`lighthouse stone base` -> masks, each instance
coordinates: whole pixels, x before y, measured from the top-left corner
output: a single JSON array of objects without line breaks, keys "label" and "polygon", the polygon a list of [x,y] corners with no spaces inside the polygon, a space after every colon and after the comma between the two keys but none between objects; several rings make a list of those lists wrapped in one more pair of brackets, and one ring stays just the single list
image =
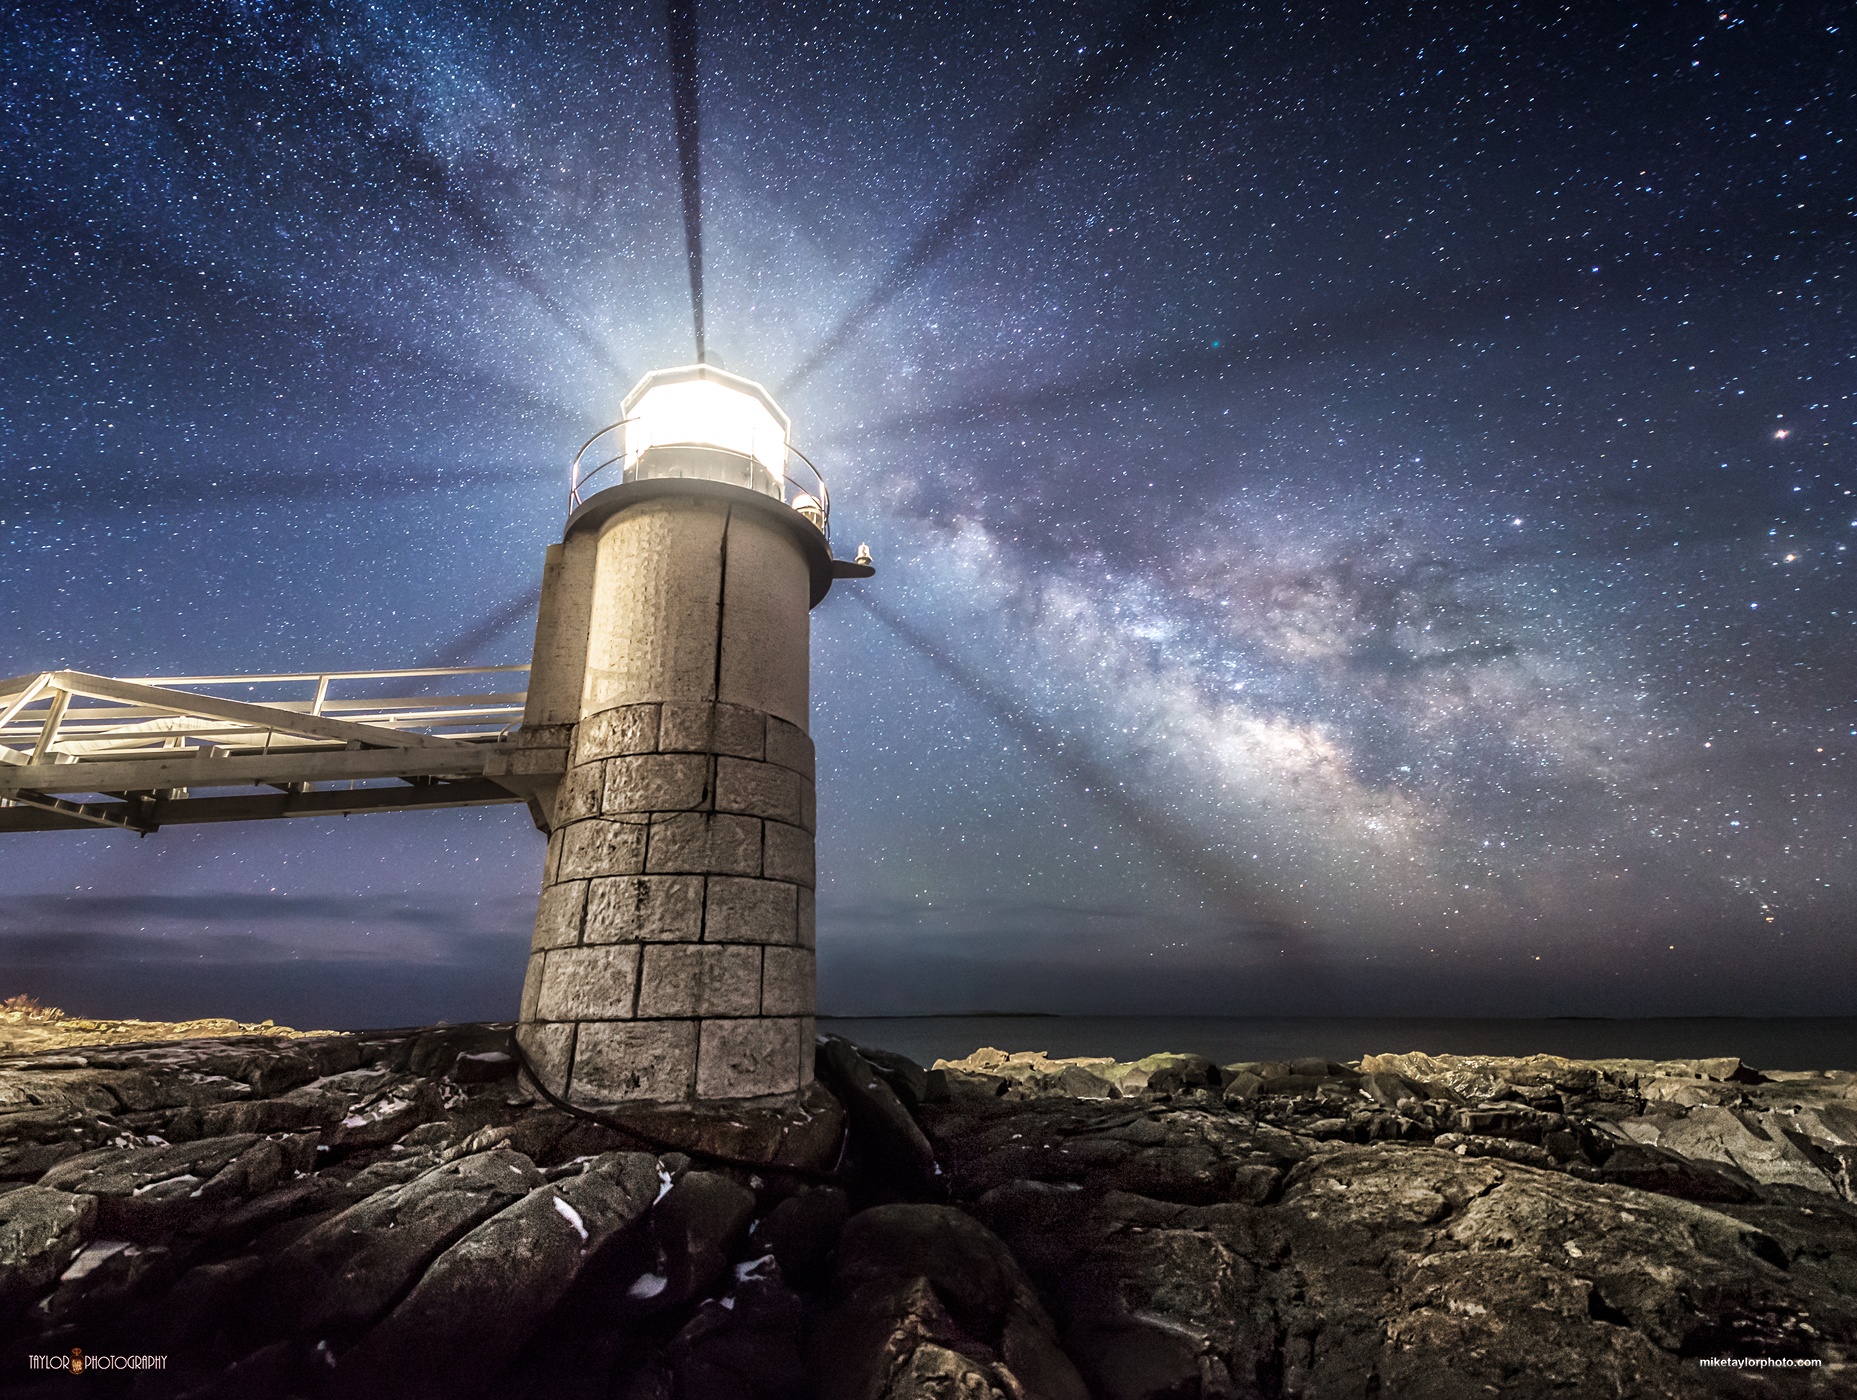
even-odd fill
[{"label": "lighthouse stone base", "polygon": [[580,723],[557,801],[521,1011],[522,1047],[554,1092],[585,1103],[706,1101],[790,1094],[813,1080],[815,750],[804,731],[774,715],[732,704],[663,702],[619,706]]}]

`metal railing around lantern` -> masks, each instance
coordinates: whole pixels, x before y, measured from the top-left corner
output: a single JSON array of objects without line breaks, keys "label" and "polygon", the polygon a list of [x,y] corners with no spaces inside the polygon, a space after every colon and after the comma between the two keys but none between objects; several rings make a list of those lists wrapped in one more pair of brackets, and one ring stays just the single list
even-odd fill
[{"label": "metal railing around lantern", "polygon": [[[653,443],[652,448],[694,448],[742,463],[742,474],[755,481],[757,472],[774,488],[761,493],[776,496],[815,524],[830,542],[830,491],[816,465],[796,448],[787,443],[780,477],[775,479],[758,457],[702,443]],[[634,418],[611,423],[597,431],[577,450],[570,468],[569,512],[579,507],[592,492],[636,479],[636,461],[628,465],[624,429],[641,420]],[[608,477],[590,488],[589,484],[614,468],[619,468],[620,482]],[[810,480],[811,489],[794,479],[797,465]]]}]

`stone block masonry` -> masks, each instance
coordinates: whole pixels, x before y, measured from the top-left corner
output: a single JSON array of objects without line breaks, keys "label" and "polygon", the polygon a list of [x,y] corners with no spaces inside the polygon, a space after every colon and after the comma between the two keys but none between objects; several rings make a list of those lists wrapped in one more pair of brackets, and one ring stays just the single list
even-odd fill
[{"label": "stone block masonry", "polygon": [[804,730],[774,714],[732,703],[664,701],[622,705],[582,719],[559,794],[521,1007],[523,1046],[553,1089],[578,1103],[762,1097],[792,1093],[811,1081],[814,1034],[814,750]]},{"label": "stone block masonry", "polygon": [[810,608],[831,557],[816,527],[777,499],[719,483],[644,480],[611,488],[570,517],[553,583],[560,595],[539,611],[537,653],[553,668],[536,686],[566,754],[566,769],[546,809],[550,838],[520,1016],[519,1041],[551,1090],[583,1103],[697,1103],[794,1095],[813,1080],[815,756],[808,733]]}]

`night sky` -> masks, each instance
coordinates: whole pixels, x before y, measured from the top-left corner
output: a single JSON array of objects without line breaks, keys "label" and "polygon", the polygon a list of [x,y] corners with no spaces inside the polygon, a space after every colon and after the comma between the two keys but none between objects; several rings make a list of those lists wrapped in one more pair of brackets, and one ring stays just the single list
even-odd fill
[{"label": "night sky", "polygon": [[[769,385],[832,486],[839,552],[869,540],[879,576],[837,586],[813,615],[814,735],[820,748],[820,1001],[839,1015],[980,1009],[1256,1015],[1832,1015],[1856,1006],[1857,370],[1852,14],[1845,4],[1566,6],[716,5],[696,4],[706,325],[711,359]],[[0,149],[0,674],[64,666],[121,676],[527,661],[543,549],[562,528],[570,456],[641,374],[695,353],[663,8],[288,3],[21,5],[5,22]],[[513,1016],[544,850],[524,808],[0,838],[0,988],[93,1015],[228,1015],[334,1027]]]}]

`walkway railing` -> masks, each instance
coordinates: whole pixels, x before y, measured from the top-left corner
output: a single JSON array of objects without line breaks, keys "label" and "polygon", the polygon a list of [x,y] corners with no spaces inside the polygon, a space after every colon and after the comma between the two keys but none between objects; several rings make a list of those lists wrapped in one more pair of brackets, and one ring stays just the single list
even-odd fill
[{"label": "walkway railing", "polygon": [[[512,772],[508,760],[527,696],[523,690],[424,695],[400,693],[424,688],[394,682],[447,677],[488,677],[529,670],[527,665],[117,679],[66,670],[0,680],[0,809],[0,831],[97,824],[148,832],[163,824],[523,801],[528,797],[493,780]],[[193,798],[194,789],[273,788],[271,797]],[[112,802],[74,801],[57,794],[98,795]]]}]

